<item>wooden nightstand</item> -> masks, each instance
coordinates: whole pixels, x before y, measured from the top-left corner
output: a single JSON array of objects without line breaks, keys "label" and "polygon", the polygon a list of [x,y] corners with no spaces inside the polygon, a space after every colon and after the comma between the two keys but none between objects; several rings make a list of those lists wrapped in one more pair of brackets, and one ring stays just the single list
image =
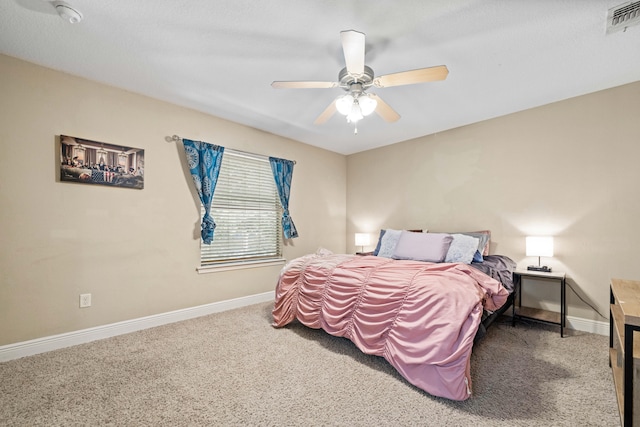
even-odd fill
[{"label": "wooden nightstand", "polygon": [[[564,329],[566,325],[566,276],[564,272],[544,272],[529,270],[519,270],[514,271],[514,275],[519,277],[516,285],[517,307],[514,301],[514,319],[519,318],[533,319],[547,323],[560,325],[560,329],[561,337],[564,337]],[[521,306],[522,292],[522,278],[530,278],[557,281],[560,286],[560,313],[546,310]]]}]

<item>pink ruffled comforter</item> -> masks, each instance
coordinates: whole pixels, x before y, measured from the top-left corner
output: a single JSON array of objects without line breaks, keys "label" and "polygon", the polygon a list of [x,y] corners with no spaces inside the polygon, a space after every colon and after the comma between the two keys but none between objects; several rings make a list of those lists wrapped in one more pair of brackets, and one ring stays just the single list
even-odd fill
[{"label": "pink ruffled comforter", "polygon": [[481,320],[483,309],[496,310],[506,302],[508,292],[498,281],[467,265],[396,260],[372,256],[338,255],[324,255],[312,254],[291,261],[283,268],[277,285],[273,325],[280,328],[296,319],[310,328],[322,328],[331,335],[348,338],[364,353],[384,357],[409,382],[431,394],[455,400],[466,400],[471,394],[470,359],[474,337]]}]

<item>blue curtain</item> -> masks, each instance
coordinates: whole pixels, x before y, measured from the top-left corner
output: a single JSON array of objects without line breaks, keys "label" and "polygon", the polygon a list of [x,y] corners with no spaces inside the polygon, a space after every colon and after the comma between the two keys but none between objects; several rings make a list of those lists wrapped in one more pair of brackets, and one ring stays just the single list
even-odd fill
[{"label": "blue curtain", "polygon": [[210,214],[211,203],[219,174],[222,159],[224,150],[224,147],[211,144],[205,142],[183,139],[183,144],[191,175],[197,191],[205,211],[201,225],[201,233],[202,239],[205,244],[211,244],[216,226],[214,221]]},{"label": "blue curtain", "polygon": [[290,218],[288,208],[292,175],[295,162],[288,160],[271,157],[269,157],[270,163],[276,184],[281,205],[283,209],[282,224],[284,237],[288,239],[298,237],[298,233],[292,219]]}]

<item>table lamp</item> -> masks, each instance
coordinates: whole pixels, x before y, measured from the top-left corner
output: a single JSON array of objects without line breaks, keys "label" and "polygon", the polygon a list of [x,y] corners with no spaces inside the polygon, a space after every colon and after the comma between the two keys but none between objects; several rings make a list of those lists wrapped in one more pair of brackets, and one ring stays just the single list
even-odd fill
[{"label": "table lamp", "polygon": [[355,233],[355,244],[356,246],[360,246],[361,248],[360,252],[364,252],[364,246],[370,244],[370,235],[366,233]]},{"label": "table lamp", "polygon": [[547,266],[542,266],[540,262],[540,257],[553,257],[553,237],[527,236],[526,239],[526,256],[538,256],[538,266],[532,265],[528,266],[527,270],[547,272],[551,272],[551,268]]}]

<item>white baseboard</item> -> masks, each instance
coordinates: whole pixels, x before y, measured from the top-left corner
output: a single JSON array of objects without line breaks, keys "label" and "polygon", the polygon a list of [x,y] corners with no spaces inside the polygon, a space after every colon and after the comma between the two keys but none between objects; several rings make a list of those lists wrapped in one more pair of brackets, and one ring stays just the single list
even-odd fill
[{"label": "white baseboard", "polygon": [[264,293],[198,306],[150,316],[105,325],[37,339],[6,345],[0,347],[0,362],[7,361],[89,342],[176,322],[259,303],[273,301],[276,294],[272,291]]},{"label": "white baseboard", "polygon": [[575,317],[571,316],[566,316],[566,324],[567,328],[575,330],[608,336],[610,332],[609,322],[598,321]]}]

